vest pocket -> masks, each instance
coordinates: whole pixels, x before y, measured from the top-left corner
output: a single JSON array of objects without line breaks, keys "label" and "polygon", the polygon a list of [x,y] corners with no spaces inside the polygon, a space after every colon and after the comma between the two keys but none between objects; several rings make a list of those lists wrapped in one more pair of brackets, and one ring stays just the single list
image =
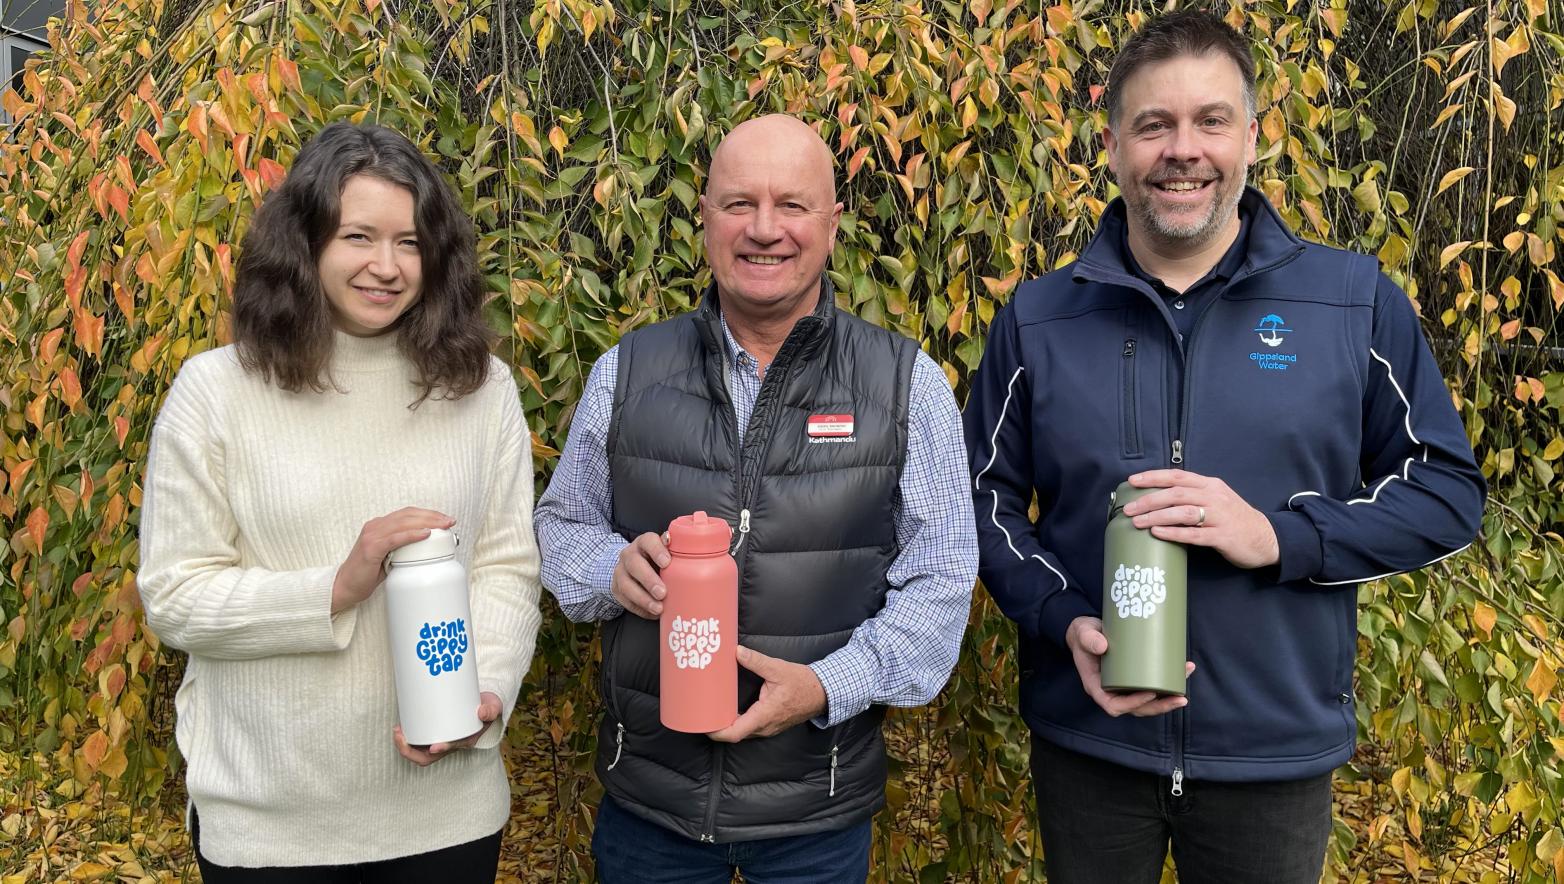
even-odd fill
[{"label": "vest pocket", "polygon": [[1140,435],[1137,387],[1137,340],[1133,337],[1126,337],[1121,351],[1120,368],[1120,410],[1121,456],[1128,458],[1139,458],[1143,453]]}]

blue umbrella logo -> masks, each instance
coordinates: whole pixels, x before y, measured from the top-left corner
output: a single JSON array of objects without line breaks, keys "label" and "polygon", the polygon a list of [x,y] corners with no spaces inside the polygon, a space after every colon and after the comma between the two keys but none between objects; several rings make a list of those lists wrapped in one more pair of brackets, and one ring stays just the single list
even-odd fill
[{"label": "blue umbrella logo", "polygon": [[1285,321],[1277,314],[1268,314],[1259,321],[1254,331],[1258,333],[1261,341],[1271,347],[1276,347],[1283,342],[1283,335],[1292,331],[1292,329],[1284,327]]}]

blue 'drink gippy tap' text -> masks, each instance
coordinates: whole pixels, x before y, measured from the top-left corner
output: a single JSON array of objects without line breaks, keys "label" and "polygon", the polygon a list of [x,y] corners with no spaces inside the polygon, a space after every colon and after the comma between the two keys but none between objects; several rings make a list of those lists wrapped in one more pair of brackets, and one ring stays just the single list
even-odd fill
[{"label": "blue 'drink gippy tap' text", "polygon": [[416,650],[418,658],[427,665],[432,676],[458,671],[462,665],[469,646],[467,630],[464,619],[441,621],[435,624],[426,623],[419,629]]}]

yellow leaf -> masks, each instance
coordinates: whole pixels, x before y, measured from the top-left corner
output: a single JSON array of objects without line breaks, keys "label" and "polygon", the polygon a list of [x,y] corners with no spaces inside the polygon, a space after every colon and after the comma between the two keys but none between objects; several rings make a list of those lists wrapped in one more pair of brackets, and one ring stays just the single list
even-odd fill
[{"label": "yellow leaf", "polygon": [[76,881],[83,881],[96,880],[112,873],[112,869],[98,863],[88,861],[78,865],[69,872],[69,879]]},{"label": "yellow leaf", "polygon": [[1516,103],[1505,95],[1497,82],[1492,82],[1491,87],[1491,96],[1493,100],[1493,109],[1504,129],[1508,131],[1516,115]]},{"label": "yellow leaf", "polygon": [[1436,196],[1442,193],[1475,170],[1472,166],[1464,166],[1452,170],[1448,172],[1441,178],[1436,192]]},{"label": "yellow leaf", "polygon": [[1467,248],[1471,245],[1471,241],[1461,241],[1447,246],[1441,251],[1439,264],[1441,271],[1445,268]]},{"label": "yellow leaf", "polygon": [[1410,767],[1402,767],[1393,773],[1391,779],[1391,784],[1394,791],[1398,797],[1403,796],[1406,794],[1410,781],[1411,771]]},{"label": "yellow leaf", "polygon": [[1542,456],[1544,460],[1550,462],[1564,455],[1564,436],[1560,436],[1556,435],[1545,448]]},{"label": "yellow leaf", "polygon": [[1491,638],[1493,629],[1497,621],[1497,614],[1495,609],[1483,602],[1477,602],[1473,614],[1473,622],[1484,634],[1484,638]]},{"label": "yellow leaf", "polygon": [[568,143],[568,139],[566,135],[558,125],[552,127],[548,134],[548,140],[550,144],[555,150],[557,155],[563,158],[563,153]]},{"label": "yellow leaf", "polygon": [[1545,623],[1537,614],[1527,614],[1522,617],[1522,621],[1531,631],[1536,638],[1544,642],[1549,641],[1548,631]]},{"label": "yellow leaf", "polygon": [[1445,122],[1464,107],[1464,104],[1456,104],[1448,106],[1441,110],[1433,124],[1430,127],[1430,129],[1436,128],[1441,124]]},{"label": "yellow leaf", "polygon": [[1502,242],[1505,248],[1508,252],[1512,253],[1519,249],[1525,242],[1525,237],[1523,231],[1512,231],[1503,238]]},{"label": "yellow leaf", "polygon": [[1557,676],[1551,668],[1542,659],[1538,658],[1531,673],[1527,679],[1525,684],[1537,703],[1542,703],[1549,695],[1557,683]]},{"label": "yellow leaf", "polygon": [[1414,878],[1418,877],[1422,858],[1415,846],[1409,842],[1402,842],[1402,859],[1408,871]]}]

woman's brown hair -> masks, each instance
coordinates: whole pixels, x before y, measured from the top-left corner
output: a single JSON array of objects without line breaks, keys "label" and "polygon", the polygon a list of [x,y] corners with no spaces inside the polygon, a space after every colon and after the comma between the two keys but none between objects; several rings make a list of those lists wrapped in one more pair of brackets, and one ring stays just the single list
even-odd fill
[{"label": "woman's brown hair", "polygon": [[396,323],[398,349],[416,368],[419,393],[414,406],[438,392],[442,398],[458,398],[477,390],[488,377],[491,332],[482,320],[483,284],[478,271],[473,223],[435,167],[409,139],[385,127],[338,122],[325,127],[303,146],[282,185],[264,200],[243,240],[236,278],[233,312],[234,338],[242,365],[285,390],[323,392],[331,385],[328,369],[334,343],[334,323],[317,271],[320,254],[340,225],[340,196],[349,177],[365,174],[406,189],[413,195],[422,277],[422,296]]}]

